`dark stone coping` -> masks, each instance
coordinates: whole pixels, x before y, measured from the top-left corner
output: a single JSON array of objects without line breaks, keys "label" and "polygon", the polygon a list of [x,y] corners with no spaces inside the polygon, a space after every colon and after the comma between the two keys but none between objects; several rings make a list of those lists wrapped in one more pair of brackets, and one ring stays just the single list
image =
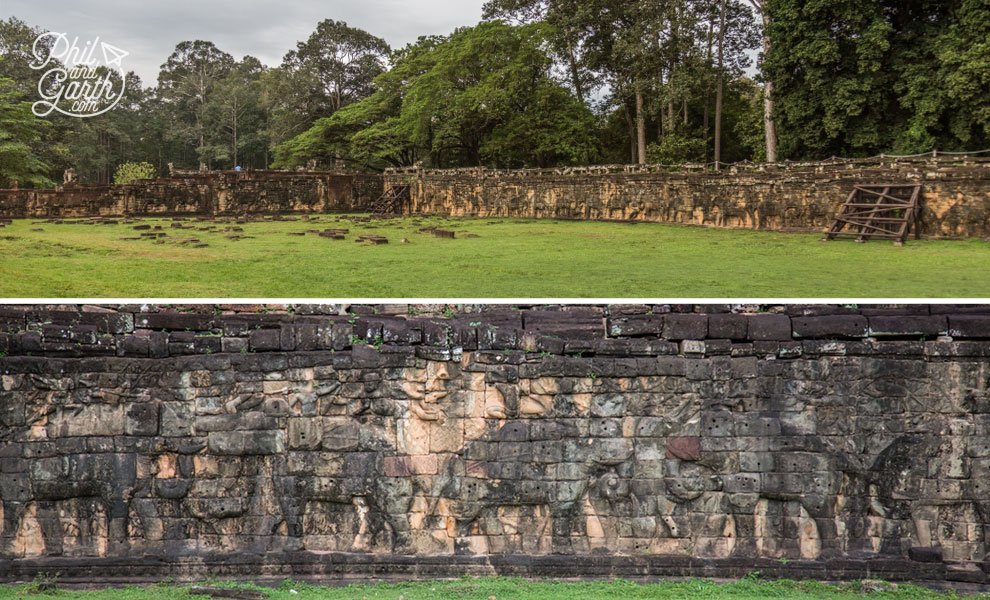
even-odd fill
[{"label": "dark stone coping", "polygon": [[0,560],[0,583],[28,582],[38,576],[58,573],[59,586],[152,584],[166,579],[179,583],[200,581],[207,578],[252,581],[261,585],[274,584],[286,579],[333,585],[343,583],[440,579],[467,576],[502,576],[547,579],[578,580],[620,578],[643,582],[685,577],[731,579],[755,575],[765,579],[821,580],[834,582],[877,579],[977,591],[990,589],[990,562],[970,563],[980,569],[959,569],[948,563],[921,563],[901,558],[839,558],[813,561],[740,558],[699,558],[669,555],[620,556],[614,555],[498,555],[478,556],[448,555],[422,556],[386,554],[286,552],[259,554],[220,554],[192,555],[170,559],[160,556],[116,558],[79,557]]},{"label": "dark stone coping", "polygon": [[244,352],[345,351],[372,344],[383,354],[420,354],[425,358],[454,351],[518,351],[543,355],[644,357],[674,355],[779,355],[783,357],[826,355],[889,355],[949,357],[990,355],[990,305],[918,305],[894,310],[867,305],[854,309],[826,306],[790,307],[799,314],[719,312],[721,307],[694,306],[699,312],[654,313],[647,306],[626,308],[615,305],[561,311],[505,308],[444,318],[407,315],[370,315],[216,314],[204,308],[194,312],[147,312],[135,311],[86,312],[27,306],[0,306],[0,356],[32,356],[157,358]]}]

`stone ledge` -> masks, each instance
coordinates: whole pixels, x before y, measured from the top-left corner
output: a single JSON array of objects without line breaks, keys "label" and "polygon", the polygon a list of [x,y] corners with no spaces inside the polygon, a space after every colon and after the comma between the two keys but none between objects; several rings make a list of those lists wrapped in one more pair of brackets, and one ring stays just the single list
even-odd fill
[{"label": "stone ledge", "polygon": [[[921,563],[899,558],[846,558],[814,561],[737,558],[715,559],[668,555],[621,556],[613,555],[497,555],[482,556],[444,555],[422,556],[383,554],[286,552],[282,553],[188,555],[171,559],[155,556],[120,558],[61,558],[0,560],[0,583],[17,583],[30,581],[41,574],[58,572],[60,586],[152,584],[167,579],[179,583],[189,583],[211,578],[251,581],[262,585],[275,584],[287,578],[315,583],[331,584],[343,582],[384,581],[401,581],[469,576],[497,576],[575,580],[620,578],[643,582],[669,578],[696,577],[734,579],[758,573],[760,578],[831,581],[836,582],[869,579],[958,587],[959,579],[951,574],[965,570],[970,591],[990,590],[990,563]],[[973,575],[983,573],[982,579]]]},{"label": "stone ledge", "polygon": [[797,356],[882,354],[938,357],[990,355],[990,305],[916,305],[900,307],[866,305],[856,308],[812,304],[782,313],[769,306],[631,306],[605,305],[570,311],[527,310],[495,310],[456,314],[448,318],[392,314],[368,315],[361,305],[349,307],[356,314],[315,316],[290,314],[213,314],[213,306],[198,306],[196,312],[151,312],[121,305],[118,311],[96,313],[50,310],[43,307],[0,307],[0,356],[30,356],[146,358],[290,352],[350,351],[356,360],[383,366],[401,366],[416,358],[448,358],[468,351],[493,354],[492,361],[520,363],[531,356],[635,356],[648,357],[682,354],[694,356],[756,355],[792,358]]}]

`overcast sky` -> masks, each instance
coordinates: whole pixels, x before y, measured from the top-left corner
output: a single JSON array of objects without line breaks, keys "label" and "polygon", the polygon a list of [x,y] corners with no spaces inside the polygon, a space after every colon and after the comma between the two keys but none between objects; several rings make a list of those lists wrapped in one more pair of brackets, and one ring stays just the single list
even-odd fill
[{"label": "overcast sky", "polygon": [[96,37],[130,53],[123,61],[124,70],[135,70],[146,87],[156,84],[159,69],[179,41],[200,39],[212,41],[217,47],[239,59],[248,53],[269,66],[279,65],[284,54],[314,31],[317,23],[324,19],[341,20],[383,38],[393,47],[400,47],[422,35],[450,33],[455,27],[476,24],[480,19],[483,0],[159,0],[0,0],[0,19],[15,16],[29,24],[51,31],[66,33],[69,39],[78,36],[80,45]]}]

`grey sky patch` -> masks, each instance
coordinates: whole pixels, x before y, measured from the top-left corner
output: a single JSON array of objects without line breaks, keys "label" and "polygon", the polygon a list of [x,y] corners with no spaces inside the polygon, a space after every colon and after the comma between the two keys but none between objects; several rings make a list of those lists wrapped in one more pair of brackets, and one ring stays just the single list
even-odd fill
[{"label": "grey sky patch", "polygon": [[479,21],[484,0],[222,0],[172,0],[168,2],[148,2],[140,0],[89,0],[82,5],[75,0],[0,0],[0,19],[15,16],[33,26],[79,38],[81,43],[97,37],[130,53],[123,61],[124,69],[137,72],[145,87],[155,85],[160,67],[180,41],[201,39],[211,41],[238,59],[251,54],[270,67],[279,65],[284,55],[313,32],[322,19],[341,20],[383,38],[393,47],[401,47],[422,35],[447,34],[457,27],[473,25]]}]

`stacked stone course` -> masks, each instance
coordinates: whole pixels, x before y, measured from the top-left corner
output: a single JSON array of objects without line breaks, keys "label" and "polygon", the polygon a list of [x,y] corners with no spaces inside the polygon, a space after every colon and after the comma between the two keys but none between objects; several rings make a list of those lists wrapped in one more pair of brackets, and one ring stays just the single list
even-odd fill
[{"label": "stacked stone course", "polygon": [[990,504],[990,306],[870,306],[588,305],[541,307],[467,307],[442,316],[441,307],[297,306],[270,313],[247,307],[182,307],[185,313],[154,306],[79,307],[9,306],[0,309],[0,580],[18,580],[58,569],[67,581],[189,579],[210,575],[251,579],[451,576],[461,574],[652,577],[666,575],[739,576],[753,570],[787,577],[918,579],[987,583]]},{"label": "stacked stone course", "polygon": [[480,169],[442,170],[391,170],[386,173],[386,185],[393,183],[411,184],[410,213],[486,217],[509,217],[675,223],[715,227],[788,231],[823,231],[831,225],[833,216],[857,184],[920,183],[924,185],[920,221],[922,234],[935,237],[990,238],[990,160],[931,159],[927,161],[834,162],[809,164],[740,166],[719,171],[671,171],[647,168],[588,168],[503,171]]},{"label": "stacked stone course", "polygon": [[598,167],[540,170],[498,171],[483,169],[426,170],[419,169],[389,170],[383,175],[264,171],[214,172],[135,182],[124,186],[67,185],[53,190],[0,190],[0,218],[62,218],[126,216],[272,214],[296,212],[369,212],[382,191],[395,184],[410,184],[410,201],[403,208],[408,214],[676,223],[717,227],[789,231],[824,231],[856,184],[920,182],[924,187],[919,229],[925,236],[959,238],[990,238],[990,161],[958,158],[908,162],[895,161],[769,165],[728,168],[720,172]]},{"label": "stacked stone course", "polygon": [[166,178],[136,181],[130,184],[109,186],[69,184],[55,189],[0,190],[0,218],[66,218],[122,216],[189,215],[274,214],[298,212],[358,212],[370,210],[371,204],[382,192],[382,179],[380,175],[263,171],[211,172]]}]

